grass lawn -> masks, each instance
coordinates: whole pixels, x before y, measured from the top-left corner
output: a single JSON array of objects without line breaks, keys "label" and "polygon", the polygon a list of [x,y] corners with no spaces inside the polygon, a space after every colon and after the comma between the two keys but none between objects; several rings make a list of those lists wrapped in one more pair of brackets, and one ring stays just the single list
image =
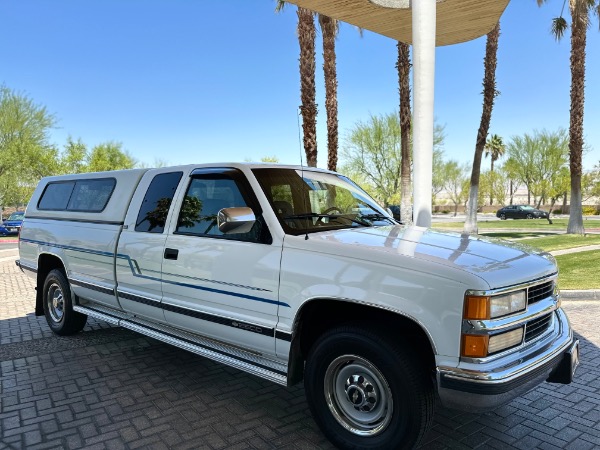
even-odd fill
[{"label": "grass lawn", "polygon": [[[595,250],[557,256],[556,258],[559,268],[559,285],[562,290],[575,289],[579,290],[600,289],[600,278],[598,274],[600,267],[600,251]],[[547,251],[552,251],[589,245],[600,244],[600,235],[590,235],[584,236],[560,234],[548,235],[541,234],[541,237],[532,237],[540,234],[528,232],[508,232],[504,233],[488,233],[487,235],[513,240]]]},{"label": "grass lawn", "polygon": [[600,244],[600,235],[589,235],[585,236],[561,234],[548,235],[532,233],[522,233],[517,232],[513,233],[489,233],[484,235],[492,237],[499,237],[511,240],[518,240],[523,243],[528,245],[548,251],[552,251],[571,248]]},{"label": "grass lawn", "polygon": [[598,274],[600,266],[600,251],[588,251],[558,256],[556,258],[559,268],[559,287],[562,289],[573,289],[577,290],[586,289],[600,289],[600,278]]},{"label": "grass lawn", "polygon": [[[506,230],[526,230],[530,229],[554,231],[566,231],[568,220],[567,218],[561,218],[559,219],[552,219],[553,224],[549,224],[547,220],[538,219],[528,220],[507,220],[503,221],[495,220],[488,221],[484,220],[478,220],[478,226],[479,230],[493,229]],[[434,222],[431,227],[453,230],[462,229],[465,222]],[[600,228],[600,220],[594,219],[586,220],[584,217],[584,228]]]}]

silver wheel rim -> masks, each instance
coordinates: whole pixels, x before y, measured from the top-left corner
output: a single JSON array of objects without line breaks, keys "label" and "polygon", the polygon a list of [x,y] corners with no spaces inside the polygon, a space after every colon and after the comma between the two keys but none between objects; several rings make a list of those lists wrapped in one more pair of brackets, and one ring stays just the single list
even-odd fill
[{"label": "silver wheel rim", "polygon": [[391,390],[384,376],[374,365],[364,358],[353,355],[343,355],[331,362],[325,374],[324,383],[324,391],[327,404],[332,414],[341,426],[355,435],[364,436],[373,436],[382,432],[390,423],[393,412],[393,400]]},{"label": "silver wheel rim", "polygon": [[53,321],[57,323],[61,321],[64,315],[64,299],[63,292],[60,286],[56,283],[52,283],[48,290],[47,300],[48,304],[48,309],[50,316]]}]

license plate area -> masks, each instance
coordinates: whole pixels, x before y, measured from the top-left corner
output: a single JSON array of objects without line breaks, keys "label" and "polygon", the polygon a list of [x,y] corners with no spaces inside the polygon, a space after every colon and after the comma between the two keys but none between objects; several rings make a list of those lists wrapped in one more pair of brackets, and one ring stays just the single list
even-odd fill
[{"label": "license plate area", "polygon": [[569,384],[573,381],[574,375],[580,363],[579,340],[576,340],[566,352],[563,355],[561,362],[557,366],[551,373],[547,381],[551,383]]}]

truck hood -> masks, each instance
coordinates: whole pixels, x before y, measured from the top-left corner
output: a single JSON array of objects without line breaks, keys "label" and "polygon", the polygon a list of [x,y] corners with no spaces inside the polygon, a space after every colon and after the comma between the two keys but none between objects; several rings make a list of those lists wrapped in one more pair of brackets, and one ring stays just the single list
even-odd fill
[{"label": "truck hood", "polygon": [[[367,260],[417,270],[435,270],[431,263],[438,265],[440,275],[452,276],[456,270],[470,274],[483,280],[488,288],[494,289],[527,282],[557,273],[556,261],[550,254],[519,243],[493,238],[485,238],[450,232],[438,231],[418,226],[384,226],[323,232],[311,234],[305,244],[312,251],[334,254]],[[465,277],[466,282],[473,277]]]}]

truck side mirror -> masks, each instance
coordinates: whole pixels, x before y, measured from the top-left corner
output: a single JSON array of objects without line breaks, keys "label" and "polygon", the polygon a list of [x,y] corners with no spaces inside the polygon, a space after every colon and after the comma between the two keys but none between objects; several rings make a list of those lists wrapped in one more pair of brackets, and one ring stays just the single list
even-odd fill
[{"label": "truck side mirror", "polygon": [[220,231],[225,234],[241,234],[250,232],[256,220],[256,218],[251,208],[245,207],[232,207],[230,208],[224,208],[219,211],[217,215],[217,223]]}]

